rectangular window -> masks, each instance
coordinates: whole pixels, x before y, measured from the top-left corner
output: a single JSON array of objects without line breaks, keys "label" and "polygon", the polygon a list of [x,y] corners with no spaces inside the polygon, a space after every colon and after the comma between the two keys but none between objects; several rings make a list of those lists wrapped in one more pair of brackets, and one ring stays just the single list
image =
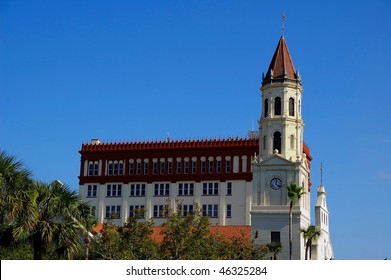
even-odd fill
[{"label": "rectangular window", "polygon": [[178,195],[181,196],[193,196],[194,194],[194,183],[179,183],[178,190]]},{"label": "rectangular window", "polygon": [[115,184],[111,185],[107,185],[107,197],[120,197],[122,194],[122,185],[120,184],[117,185]]},{"label": "rectangular window", "polygon": [[136,165],[136,174],[139,175],[141,174],[141,162],[137,162]]},{"label": "rectangular window", "polygon": [[231,160],[226,160],[226,173],[230,173],[231,171]]},{"label": "rectangular window", "polygon": [[217,218],[218,216],[218,205],[216,204],[207,204],[209,205],[204,205],[202,206],[202,210],[203,216],[207,216],[213,218]]},{"label": "rectangular window", "polygon": [[149,162],[144,162],[144,175],[148,175],[149,171]]},{"label": "rectangular window", "polygon": [[208,183],[203,183],[203,195],[218,195],[218,190],[219,186],[217,182],[210,182]]},{"label": "rectangular window", "polygon": [[280,232],[278,231],[272,231],[271,234],[271,242],[281,242],[280,239]]},{"label": "rectangular window", "polygon": [[143,205],[130,205],[129,210],[129,217],[144,218],[145,216],[145,206]]},{"label": "rectangular window", "polygon": [[205,160],[202,160],[201,163],[201,172],[203,175],[206,171],[206,164]]},{"label": "rectangular window", "polygon": [[221,173],[221,160],[217,160],[216,165],[216,171],[217,173]]},{"label": "rectangular window", "polygon": [[170,160],[168,163],[168,174],[172,174],[173,164]]},{"label": "rectangular window", "polygon": [[139,196],[144,197],[145,195],[145,191],[146,185],[144,184],[131,184],[130,187],[130,196]]},{"label": "rectangular window", "polygon": [[157,162],[153,162],[153,175],[156,175],[157,173]]},{"label": "rectangular window", "polygon": [[192,172],[193,174],[197,173],[197,161],[192,161]]},{"label": "rectangular window", "polygon": [[134,173],[134,164],[135,163],[131,162],[129,164],[129,175],[133,175]]},{"label": "rectangular window", "polygon": [[185,161],[184,164],[184,174],[188,174],[189,172],[189,161]]},{"label": "rectangular window", "polygon": [[182,162],[181,161],[177,161],[177,174],[180,174],[182,171]]},{"label": "rectangular window", "polygon": [[227,195],[232,195],[232,182],[227,182]]},{"label": "rectangular window", "polygon": [[115,206],[106,206],[106,209],[105,218],[110,219],[119,219],[120,217],[121,206],[117,205]]},{"label": "rectangular window", "polygon": [[166,205],[154,205],[153,217],[156,218],[163,218],[167,216],[168,214],[168,209]]},{"label": "rectangular window", "polygon": [[184,205],[180,204],[182,205],[178,205],[178,212],[180,212],[183,216],[187,216],[189,213],[193,212],[193,208],[194,209],[192,204],[188,205]]},{"label": "rectangular window", "polygon": [[214,164],[213,160],[209,160],[209,173],[213,173],[214,171]]},{"label": "rectangular window", "polygon": [[168,183],[164,184],[165,183],[161,183],[159,184],[155,184],[154,193],[155,196],[169,196],[169,185]]},{"label": "rectangular window", "polygon": [[97,191],[97,185],[88,185],[87,193],[87,197],[96,197]]},{"label": "rectangular window", "polygon": [[231,218],[232,216],[232,209],[231,204],[227,204],[226,212],[226,216],[227,218]]},{"label": "rectangular window", "polygon": [[164,174],[165,170],[165,163],[166,162],[162,161],[160,163],[160,174]]}]

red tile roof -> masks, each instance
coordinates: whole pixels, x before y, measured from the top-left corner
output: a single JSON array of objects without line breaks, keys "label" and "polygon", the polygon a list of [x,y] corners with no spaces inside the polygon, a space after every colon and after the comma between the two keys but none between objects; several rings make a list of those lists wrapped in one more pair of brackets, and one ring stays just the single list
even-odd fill
[{"label": "red tile roof", "polygon": [[[251,226],[224,226],[210,225],[209,228],[211,234],[223,236],[224,238],[229,239],[233,237],[241,237],[243,236],[249,242],[251,242]],[[160,243],[163,241],[162,226],[155,226],[154,228],[154,232],[152,233],[151,238],[158,243]],[[101,232],[103,228],[103,224],[99,223],[93,230],[93,233],[99,233]]]},{"label": "red tile roof", "polygon": [[[233,237],[240,237],[244,236],[245,239],[248,239],[249,243],[251,240],[251,226],[223,226],[211,225],[210,224],[209,229],[212,235],[218,235],[222,236],[227,239],[229,239]],[[155,226],[154,228],[154,232],[151,237],[153,240],[159,243],[163,241],[162,226]]]},{"label": "red tile roof", "polygon": [[263,84],[270,82],[274,80],[283,80],[287,79],[292,80],[297,80],[297,72],[294,66],[284,37],[281,37],[279,41],[266,75],[263,80]]}]

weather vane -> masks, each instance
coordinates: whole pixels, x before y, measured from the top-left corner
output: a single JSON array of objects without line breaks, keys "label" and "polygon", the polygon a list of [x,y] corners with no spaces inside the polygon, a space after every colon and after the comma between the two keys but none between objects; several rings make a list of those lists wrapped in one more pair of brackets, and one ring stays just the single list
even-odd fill
[{"label": "weather vane", "polygon": [[283,10],[282,15],[282,37],[284,37],[284,29],[286,18],[286,12],[287,11]]}]

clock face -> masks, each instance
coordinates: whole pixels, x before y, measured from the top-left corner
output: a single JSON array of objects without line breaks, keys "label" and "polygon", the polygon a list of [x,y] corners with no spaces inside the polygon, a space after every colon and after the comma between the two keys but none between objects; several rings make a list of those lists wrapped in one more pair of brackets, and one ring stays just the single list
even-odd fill
[{"label": "clock face", "polygon": [[274,190],[278,190],[282,187],[282,183],[281,179],[277,178],[273,178],[270,183],[271,188]]}]

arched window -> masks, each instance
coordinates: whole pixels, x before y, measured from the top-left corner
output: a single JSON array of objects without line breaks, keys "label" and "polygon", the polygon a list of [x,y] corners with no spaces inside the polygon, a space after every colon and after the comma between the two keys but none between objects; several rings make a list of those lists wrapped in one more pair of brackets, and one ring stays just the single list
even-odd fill
[{"label": "arched window", "polygon": [[289,98],[289,116],[294,116],[294,100],[291,96],[291,98]]},{"label": "arched window", "polygon": [[99,163],[100,162],[96,161],[94,163],[94,169],[93,174],[94,176],[98,176],[99,172]]},{"label": "arched window", "polygon": [[273,151],[277,149],[279,154],[281,154],[281,133],[277,131],[273,135]]},{"label": "arched window", "polygon": [[275,99],[274,108],[274,114],[277,115],[281,115],[281,99],[280,97],[276,97]]},{"label": "arched window", "polygon": [[264,151],[266,148],[266,136],[263,136],[263,141],[262,146],[264,147],[262,147]]},{"label": "arched window", "polygon": [[110,161],[108,163],[108,175],[113,175],[113,163],[114,162]]},{"label": "arched window", "polygon": [[123,175],[124,173],[124,163],[121,159],[121,161],[119,161],[118,174],[119,175]]},{"label": "arched window", "polygon": [[93,172],[94,168],[93,170],[94,165],[92,161],[90,161],[88,165],[88,176],[93,176]]},{"label": "arched window", "polygon": [[264,106],[264,117],[267,117],[268,115],[268,99],[265,99]]}]

